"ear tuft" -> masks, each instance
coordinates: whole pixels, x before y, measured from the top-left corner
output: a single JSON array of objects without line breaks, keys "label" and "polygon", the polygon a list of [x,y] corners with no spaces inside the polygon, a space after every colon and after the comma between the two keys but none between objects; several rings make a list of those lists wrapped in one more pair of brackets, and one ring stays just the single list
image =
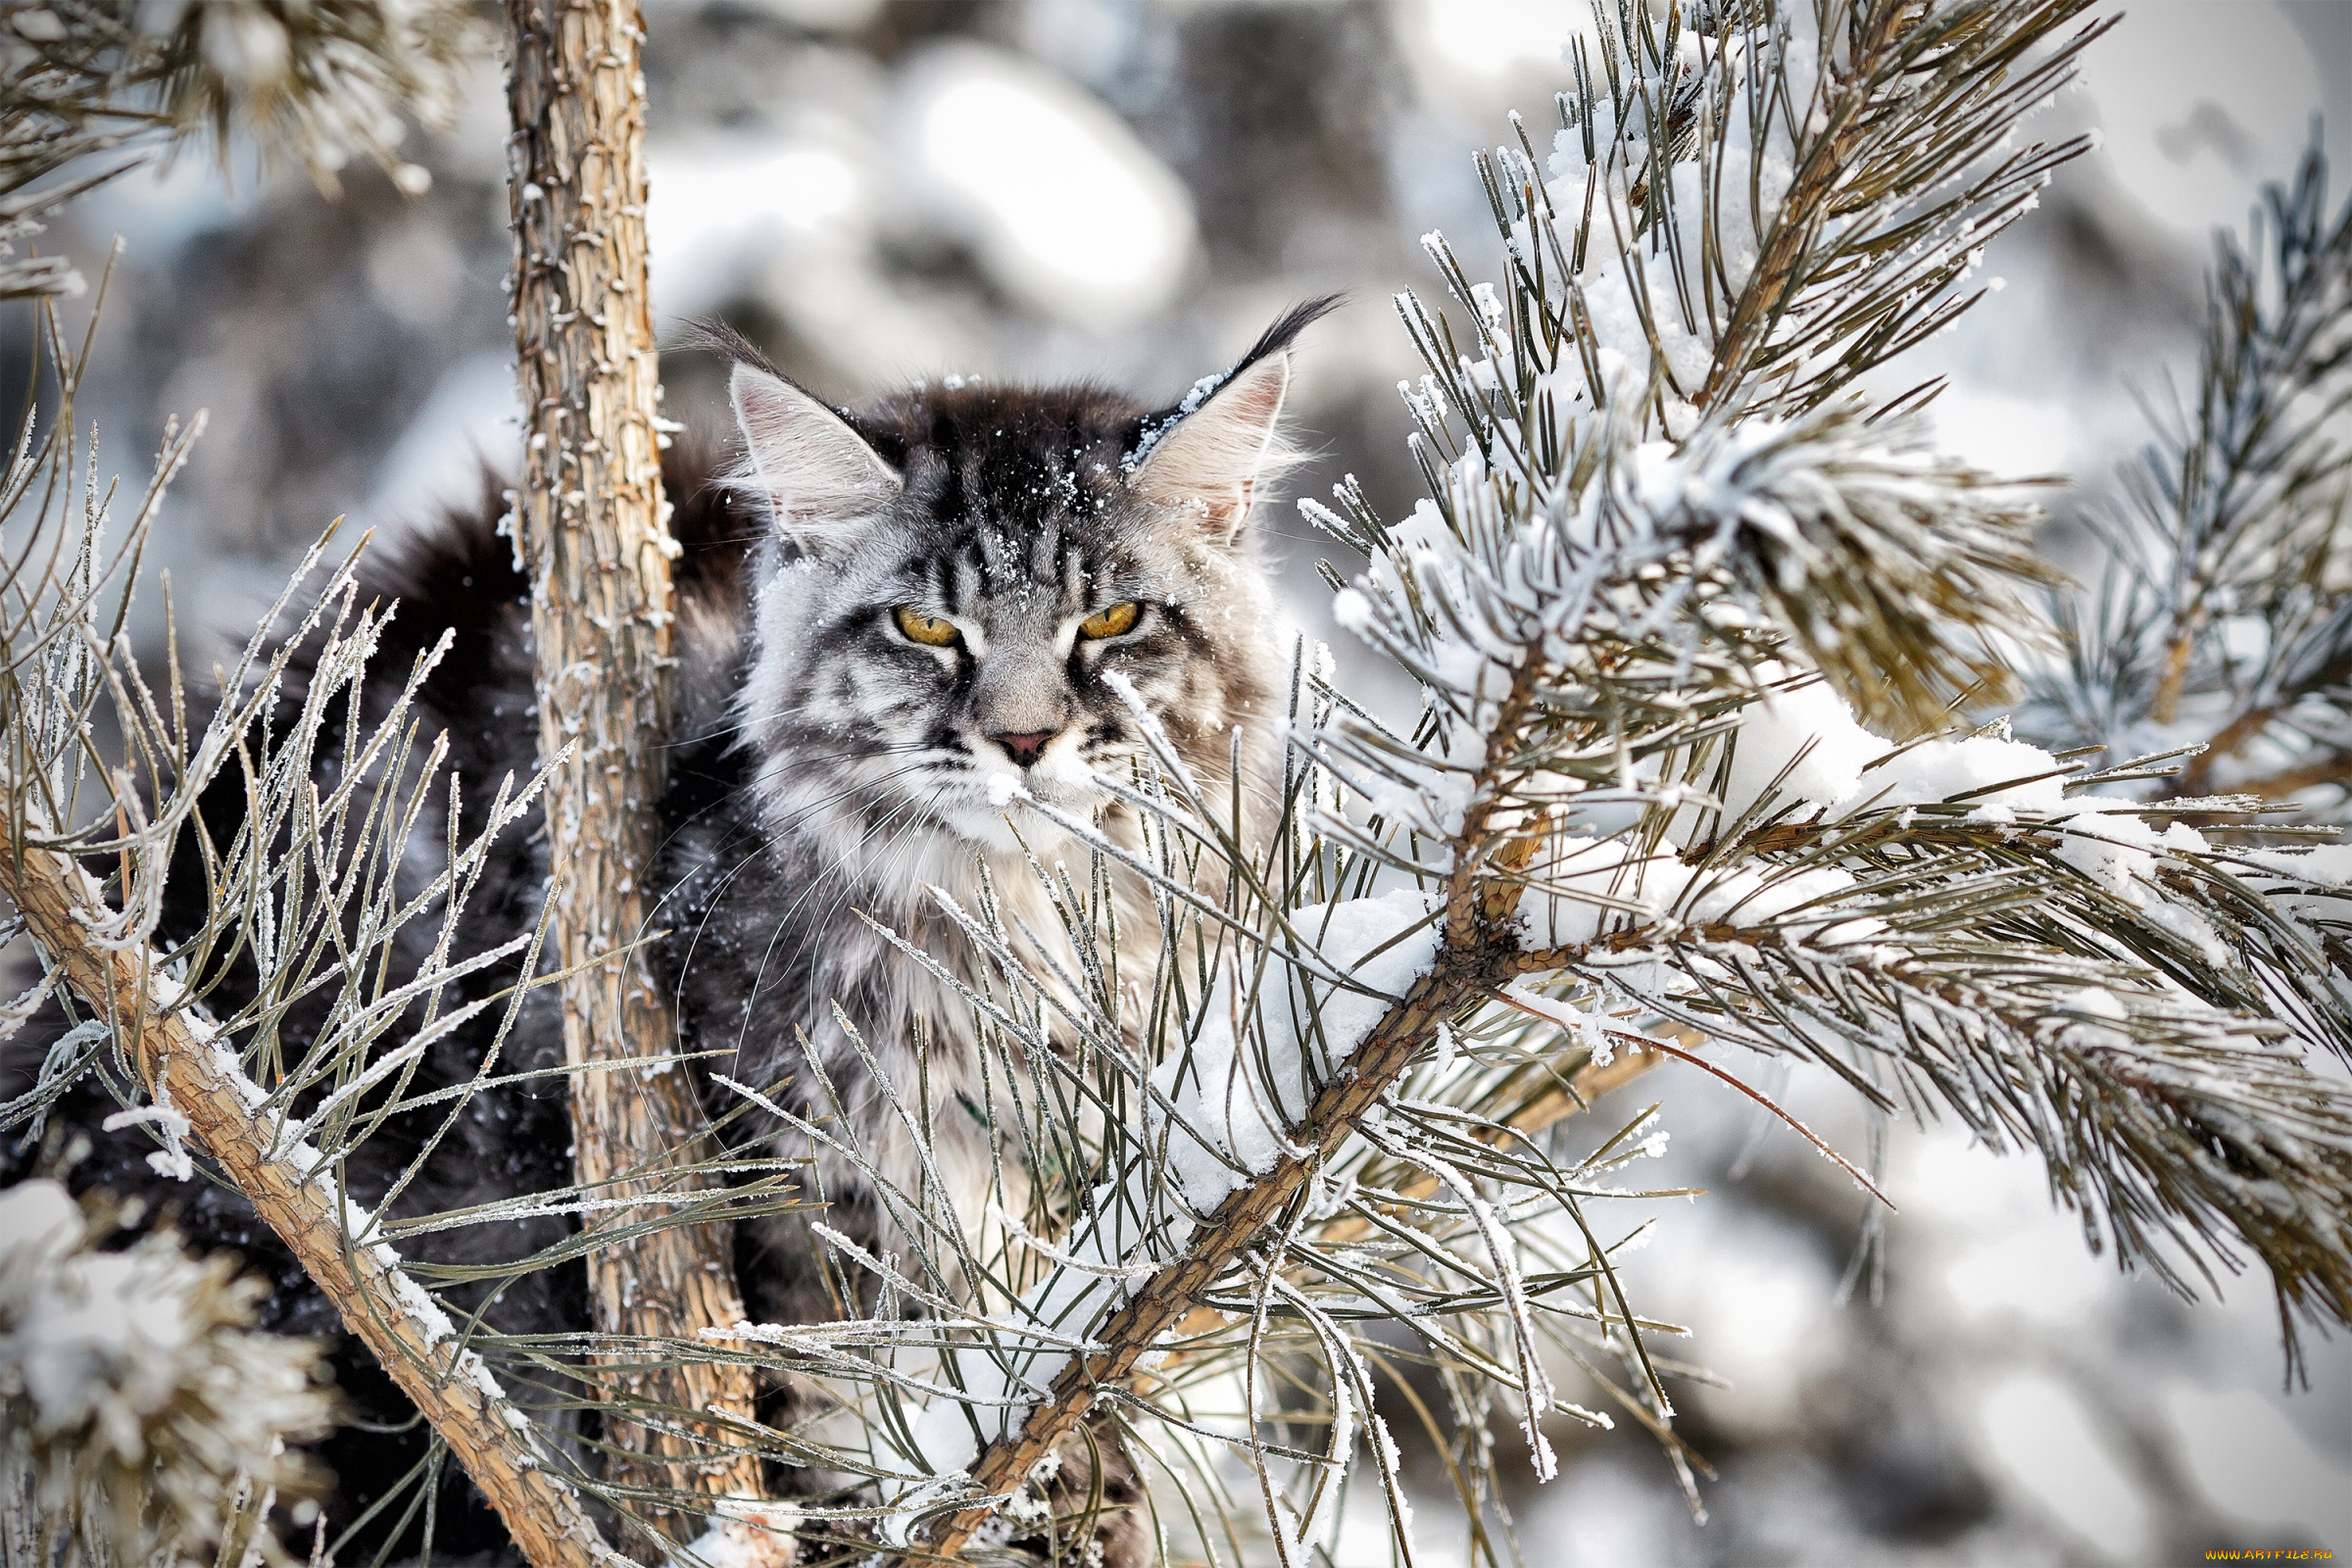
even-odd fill
[{"label": "ear tuft", "polygon": [[780,537],[811,553],[826,554],[854,539],[901,491],[902,479],[841,416],[794,384],[752,363],[738,361],[730,375],[730,399],[745,445],[746,460],[741,478],[765,495]]},{"label": "ear tuft", "polygon": [[1333,296],[1298,306],[1279,319],[1232,371],[1200,381],[1178,407],[1146,422],[1141,442],[1124,465],[1132,493],[1162,506],[1204,509],[1211,526],[1236,535],[1250,516],[1253,503],[1299,458],[1280,434],[1280,416],[1291,379],[1290,348],[1301,329],[1339,303]]}]

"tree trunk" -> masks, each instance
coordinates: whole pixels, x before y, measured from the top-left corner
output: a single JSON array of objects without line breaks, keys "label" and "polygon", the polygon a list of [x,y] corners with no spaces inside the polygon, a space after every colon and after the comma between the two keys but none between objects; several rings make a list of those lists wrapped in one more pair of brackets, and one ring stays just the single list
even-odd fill
[{"label": "tree trunk", "polygon": [[[642,34],[638,0],[509,0],[510,214],[515,240],[513,305],[526,459],[512,524],[532,583],[540,756],[571,752],[550,787],[546,814],[567,1058],[576,1068],[673,1051],[673,1021],[640,953],[631,947],[647,928],[644,880],[657,843],[654,810],[663,784],[671,591],[667,514],[659,472],[659,383],[646,271]],[[628,1237],[586,1253],[599,1330],[608,1334],[691,1340],[699,1329],[741,1319],[726,1226],[704,1224]],[[708,1131],[686,1070],[585,1070],[572,1079],[577,1179],[613,1185],[603,1197],[679,1189],[682,1179],[638,1169],[667,1151],[679,1164]],[[758,1462],[673,1432],[614,1420],[608,1436],[642,1458],[614,1464],[614,1482],[757,1497]],[[639,1366],[622,1381],[627,1392],[673,1410],[750,1419],[752,1379],[741,1366]],[[670,1512],[663,1524],[682,1531],[690,1516]]]}]

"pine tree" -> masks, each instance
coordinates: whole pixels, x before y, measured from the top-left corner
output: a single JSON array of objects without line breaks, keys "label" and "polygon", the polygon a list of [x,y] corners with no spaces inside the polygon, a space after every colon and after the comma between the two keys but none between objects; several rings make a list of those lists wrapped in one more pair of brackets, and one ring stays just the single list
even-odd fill
[{"label": "pine tree", "polygon": [[[1451,305],[1398,302],[1429,373],[1405,393],[1428,495],[1406,518],[1380,517],[1352,485],[1305,510],[1347,553],[1330,574],[1340,620],[1419,684],[1418,720],[1392,728],[1351,700],[1320,654],[1297,653],[1278,819],[1265,837],[1192,775],[1138,704],[1152,760],[1106,785],[1145,824],[1140,849],[1032,801],[1093,858],[1036,867],[1060,931],[1015,930],[1000,903],[945,909],[990,977],[961,991],[983,1037],[985,1103],[1003,1173],[980,1227],[933,1175],[906,1191],[869,1168],[904,1250],[877,1257],[821,1229],[843,1273],[878,1288],[873,1316],[831,1324],[716,1326],[656,1348],[823,1387],[837,1408],[790,1433],[681,1411],[629,1387],[628,1345],[586,1335],[580,1359],[451,1326],[331,1172],[376,1123],[357,1110],[409,1060],[387,1024],[464,966],[381,975],[393,931],[455,919],[483,845],[516,821],[544,778],[475,813],[427,899],[393,905],[383,890],[439,756],[399,708],[344,747],[382,756],[402,791],[311,790],[317,732],[381,625],[334,573],[301,628],[324,653],[290,726],[257,696],[202,725],[110,635],[177,437],[120,546],[105,548],[69,421],[30,422],[4,493],[14,564],[2,682],[12,891],[60,993],[94,1022],[4,1121],[28,1122],[80,1071],[110,1070],[287,1227],[311,1227],[321,1283],[385,1332],[375,1344],[540,1564],[608,1552],[579,1496],[598,1498],[640,1550],[662,1505],[716,1520],[682,1559],[1084,1558],[1099,1499],[1054,1484],[1071,1443],[1120,1441],[1152,1480],[1168,1549],[1303,1564],[1331,1541],[1349,1488],[1380,1495],[1402,1560],[1414,1530],[1378,1380],[1408,1360],[1431,1373],[1447,1407],[1423,1409],[1482,1561],[1512,1559],[1499,1466],[1554,1472],[1546,1422],[1633,1420],[1698,1494],[1655,1324],[1625,1289],[1610,1200],[1658,1142],[1654,1106],[1568,1142],[1550,1130],[1660,1060],[1733,1079],[1758,1055],[1818,1063],[1880,1113],[1952,1118],[1997,1148],[2037,1152],[2091,1244],[2188,1292],[2256,1263],[2275,1285],[2285,1346],[2352,1320],[2352,1031],[2341,852],[2302,848],[2278,805],[2320,807],[2340,778],[2344,464],[2327,425],[2343,405],[2352,214],[2329,220],[2318,162],[2269,202],[2270,275],[2225,247],[2195,409],[2165,428],[2114,537],[2115,577],[2084,597],[2034,556],[2035,487],[1936,454],[1930,385],[1874,397],[1909,347],[1964,319],[1981,253],[2080,147],[2020,133],[2099,27],[2082,0],[1730,0],[1602,10],[1544,151],[1528,128],[1477,164],[1504,247],[1501,276],[1474,281],[1443,238],[1428,247]],[[837,1496],[792,1507],[593,1475],[537,1435],[487,1364],[665,1423],[680,1454],[809,1465],[847,1478]],[[197,940],[154,952],[157,881],[206,781],[240,772],[265,830],[205,851],[220,914]],[[316,985],[342,988],[345,1022],[288,1061],[263,1049],[272,1007]],[[1111,877],[1148,883],[1162,937],[1152,972],[1123,964]],[[260,999],[219,1019],[197,1006],[234,947],[264,956]],[[863,1152],[778,1107],[766,1084],[718,1084],[856,1162]],[[229,690],[269,692],[285,656],[259,636]],[[646,1231],[715,1223],[716,1202],[630,1214]],[[569,1212],[608,1201],[587,1183],[503,1211]],[[925,1142],[927,1086],[878,1083]],[[53,328],[47,352],[70,391],[75,360]],[[1570,1365],[1597,1392],[1575,1403],[1553,1378]],[[102,891],[70,856],[121,867]]]}]

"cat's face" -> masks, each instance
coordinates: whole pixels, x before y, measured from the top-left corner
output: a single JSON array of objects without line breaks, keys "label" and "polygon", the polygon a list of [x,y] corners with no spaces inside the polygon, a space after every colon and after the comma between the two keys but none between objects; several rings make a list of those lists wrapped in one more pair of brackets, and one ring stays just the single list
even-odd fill
[{"label": "cat's face", "polygon": [[1082,816],[1102,798],[1094,775],[1122,776],[1145,743],[1135,702],[1158,721],[1190,764],[1212,780],[1225,777],[1236,724],[1265,739],[1279,683],[1270,596],[1247,522],[1253,492],[1263,486],[1288,369],[1280,341],[1248,363],[1189,413],[1157,418],[1100,389],[918,388],[845,420],[760,368],[738,367],[733,390],[751,460],[749,481],[769,496],[778,537],[759,567],[757,651],[741,702],[771,830],[841,840],[839,853],[872,855],[943,840],[1004,852],[1054,836],[1023,795]]}]

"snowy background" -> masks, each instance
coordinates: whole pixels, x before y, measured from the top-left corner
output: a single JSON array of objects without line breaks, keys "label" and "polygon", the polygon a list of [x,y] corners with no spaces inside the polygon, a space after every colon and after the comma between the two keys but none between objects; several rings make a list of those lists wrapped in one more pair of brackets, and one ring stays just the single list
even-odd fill
[{"label": "snowy background", "polygon": [[[1352,471],[1391,516],[1416,493],[1394,383],[1418,368],[1387,302],[1403,285],[1436,292],[1416,239],[1443,227],[1479,276],[1494,240],[1468,151],[1505,134],[1504,109],[1546,123],[1573,0],[1393,0],[1377,4],[1115,4],[1101,0],[794,0],[708,5],[649,0],[655,296],[663,327],[722,314],[807,383],[848,400],[916,375],[1102,376],[1169,401],[1299,297],[1345,289],[1353,303],[1311,334],[1294,411],[1318,451],[1304,494]],[[1697,1332],[1684,1352],[1729,1382],[1688,1394],[1685,1432],[1720,1471],[1698,1528],[1645,1438],[1562,1431],[1563,1478],[1508,1497],[1531,1564],[2189,1562],[2210,1546],[2352,1546],[2352,1346],[2315,1345],[2310,1392],[2286,1396],[2266,1284],[2250,1279],[2195,1309],[2087,1254],[2030,1161],[1997,1159],[1943,1131],[1894,1128],[1883,1300],[1838,1298],[1863,1209],[1853,1187],[1789,1133],[1697,1073],[1669,1069],[1619,1095],[1666,1100],[1674,1143],[1652,1180],[1708,1187],[1631,1266],[1636,1301]],[[100,419],[116,466],[138,472],[170,415],[209,410],[211,428],[157,538],[183,617],[247,631],[296,550],[336,514],[388,528],[477,492],[479,466],[513,452],[501,84],[485,66],[461,127],[409,148],[434,181],[414,199],[365,172],[332,203],[298,181],[225,180],[201,158],[113,185],[54,238],[91,263],[123,236],[87,414]],[[2097,124],[2105,148],[2072,167],[1987,266],[2007,285],[1905,368],[1953,378],[1937,409],[1946,442],[1991,468],[2074,475],[2047,541],[2055,559],[2084,564],[2068,513],[2099,503],[2142,428],[2133,396],[2189,373],[2210,227],[2242,220],[2259,180],[2286,175],[2321,114],[2338,170],[2352,177],[2352,3],[2143,4],[2089,54],[2085,84],[2046,113],[2043,134]],[[1269,518],[1298,621],[1348,657],[1310,569],[1325,542],[1286,511]],[[1869,1135],[1847,1097],[1742,1063],[1812,1125],[1858,1152]],[[672,416],[719,434],[718,366],[684,352],[664,362]],[[1462,1561],[1432,1507],[1421,1514],[1425,1563]],[[1388,1560],[1369,1517],[1359,1560]]]}]

